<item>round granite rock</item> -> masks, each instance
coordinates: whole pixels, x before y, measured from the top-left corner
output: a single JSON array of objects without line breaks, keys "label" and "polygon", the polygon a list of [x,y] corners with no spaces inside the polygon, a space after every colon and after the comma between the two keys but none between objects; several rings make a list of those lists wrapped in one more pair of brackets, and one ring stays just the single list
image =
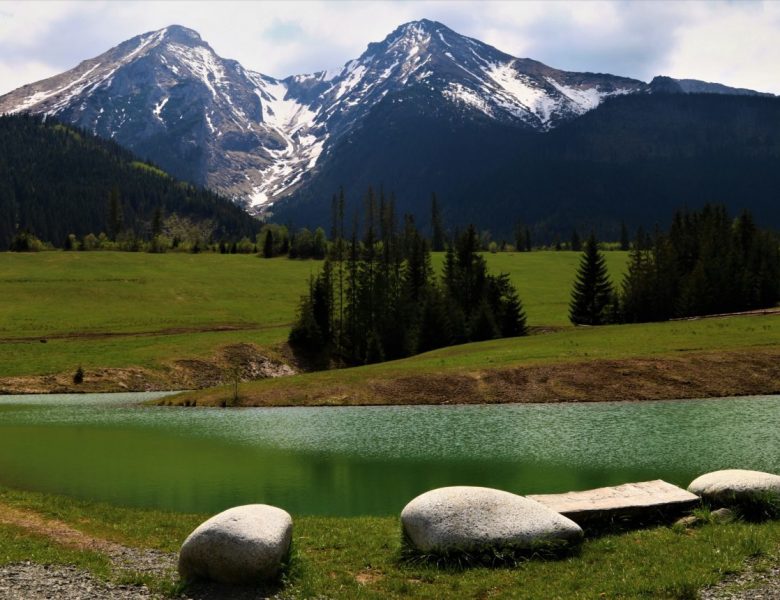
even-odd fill
[{"label": "round granite rock", "polygon": [[754,503],[763,499],[769,502],[780,502],[780,476],[773,474],[757,471],[732,469],[712,472],[703,475],[694,480],[688,487],[689,491],[700,496],[706,501],[716,504],[738,504],[746,502]]},{"label": "round granite rock", "polygon": [[504,491],[480,487],[457,486],[436,489],[425,493],[412,500],[402,511],[401,518],[403,532],[414,549],[423,553],[473,552],[494,549],[534,550],[549,547],[561,548],[580,542],[583,536],[583,530],[571,520],[535,501]]},{"label": "round granite rock", "polygon": [[181,578],[186,581],[207,580],[231,584],[242,584],[272,581],[278,577],[290,547],[292,532],[292,519],[286,511],[269,505],[253,504],[229,509],[209,519],[196,528],[183,543],[180,553],[178,567]]}]

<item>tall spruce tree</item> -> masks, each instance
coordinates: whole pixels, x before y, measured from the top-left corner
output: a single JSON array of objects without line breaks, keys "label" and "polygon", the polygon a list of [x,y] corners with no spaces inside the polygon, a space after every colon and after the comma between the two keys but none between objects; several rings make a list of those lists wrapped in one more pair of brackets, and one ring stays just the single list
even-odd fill
[{"label": "tall spruce tree", "polygon": [[578,252],[582,250],[582,246],[581,239],[576,229],[574,229],[572,233],[571,242],[571,250]]},{"label": "tall spruce tree", "polygon": [[591,233],[586,243],[576,277],[572,293],[569,312],[569,318],[573,324],[598,325],[606,323],[609,319],[609,307],[613,300],[613,290],[609,279],[604,257],[599,250],[595,234]]},{"label": "tall spruce tree", "polygon": [[272,230],[268,229],[266,233],[264,242],[263,247],[263,258],[273,258],[274,254],[274,238]]},{"label": "tall spruce tree", "polygon": [[118,235],[122,229],[123,217],[122,208],[120,200],[120,196],[118,187],[114,186],[109,193],[109,204],[108,227],[112,241],[116,241]]},{"label": "tall spruce tree", "polygon": [[431,204],[431,242],[432,250],[437,252],[445,250],[445,237],[440,208],[438,202],[437,198],[435,193],[432,193]]},{"label": "tall spruce tree", "polygon": [[630,245],[628,230],[625,224],[625,222],[621,222],[620,241],[620,249],[623,251],[629,251],[629,243]]}]

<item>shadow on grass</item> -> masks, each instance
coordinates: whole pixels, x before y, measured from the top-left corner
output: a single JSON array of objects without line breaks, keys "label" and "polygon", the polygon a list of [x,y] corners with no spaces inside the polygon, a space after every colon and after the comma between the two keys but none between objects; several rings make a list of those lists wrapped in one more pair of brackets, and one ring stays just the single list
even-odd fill
[{"label": "shadow on grass", "polygon": [[513,568],[532,560],[560,560],[579,555],[581,548],[581,542],[552,541],[540,542],[530,547],[521,547],[510,545],[498,545],[480,548],[460,549],[449,549],[437,551],[421,552],[415,548],[406,533],[402,531],[402,541],[397,563],[402,566],[430,566],[441,570],[460,571],[473,568]]}]

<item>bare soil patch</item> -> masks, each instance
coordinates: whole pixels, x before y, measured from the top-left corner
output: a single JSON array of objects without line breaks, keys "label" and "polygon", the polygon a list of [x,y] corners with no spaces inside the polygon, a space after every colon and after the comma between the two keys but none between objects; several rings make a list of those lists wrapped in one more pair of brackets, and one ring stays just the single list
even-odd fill
[{"label": "bare soil patch", "polygon": [[250,323],[248,324],[225,324],[196,327],[180,327],[155,330],[132,332],[69,332],[38,336],[14,337],[0,338],[0,343],[45,343],[49,340],[66,340],[71,339],[92,340],[116,338],[158,337],[197,333],[205,333],[269,329],[289,327],[291,323],[263,326],[256,324]]},{"label": "bare soil patch", "polygon": [[[247,406],[321,405],[366,405],[532,403],[660,400],[771,394],[780,393],[780,347],[744,350],[681,354],[677,356],[612,360],[594,360],[548,364],[535,364],[470,372],[452,371],[370,379],[350,384],[325,384],[319,388],[300,387],[291,381],[289,386],[258,387],[242,390],[240,404]],[[199,395],[198,404],[215,404],[225,392],[216,390]]]},{"label": "bare soil patch", "polygon": [[237,376],[242,382],[294,374],[296,370],[275,356],[270,356],[268,351],[250,343],[239,343],[221,347],[210,358],[174,360],[159,370],[138,367],[85,369],[83,383],[74,384],[72,372],[44,375],[10,377],[0,378],[0,394],[87,393],[137,391],[159,391],[206,388],[232,382]]}]

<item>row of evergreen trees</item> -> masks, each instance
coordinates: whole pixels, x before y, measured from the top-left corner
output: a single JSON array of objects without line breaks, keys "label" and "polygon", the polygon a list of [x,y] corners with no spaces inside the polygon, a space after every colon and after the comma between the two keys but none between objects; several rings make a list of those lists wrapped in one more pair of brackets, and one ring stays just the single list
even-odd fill
[{"label": "row of evergreen trees", "polygon": [[677,211],[668,234],[656,230],[653,236],[646,235],[640,230],[630,252],[628,270],[618,291],[613,288],[594,236],[587,241],[572,295],[569,317],[573,323],[595,325],[611,322],[646,322],[693,316],[741,311],[775,306],[780,300],[780,241],[777,236],[758,227],[750,213],[745,210],[737,219],[731,219],[723,206],[709,205],[698,211]]},{"label": "row of evergreen trees", "polygon": [[246,236],[254,237],[261,224],[232,201],[209,191],[172,178],[111,141],[99,138],[86,131],[61,124],[54,119],[25,115],[0,116],[0,251],[9,248],[15,236],[22,231],[60,248],[72,233],[80,239],[92,232],[96,236],[103,231],[111,241],[118,241],[121,235],[147,242],[153,239],[161,216],[178,215],[194,223],[209,222],[214,239],[236,240]]},{"label": "row of evergreen trees", "polygon": [[378,202],[370,188],[366,197],[361,238],[356,217],[349,237],[345,236],[343,195],[334,200],[332,242],[321,272],[311,280],[309,292],[302,298],[298,318],[288,337],[293,348],[323,359],[352,364],[364,364],[403,357],[451,344],[526,334],[526,321],[521,302],[507,275],[489,275],[484,258],[478,254],[480,248],[476,231],[472,226],[456,236],[453,244],[448,247],[442,276],[438,278],[432,270],[429,244],[416,227],[412,216],[404,216],[402,227],[397,224],[393,200],[380,195]]}]

